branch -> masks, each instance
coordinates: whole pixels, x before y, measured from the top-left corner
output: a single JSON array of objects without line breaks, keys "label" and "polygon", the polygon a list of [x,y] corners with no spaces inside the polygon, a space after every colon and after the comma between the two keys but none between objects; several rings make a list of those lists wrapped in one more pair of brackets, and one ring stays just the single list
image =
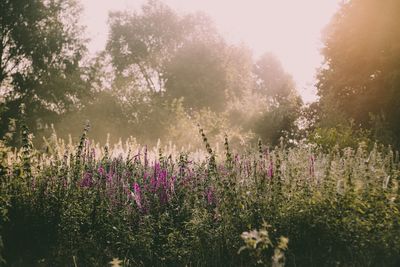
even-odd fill
[{"label": "branch", "polygon": [[135,64],[137,64],[148,85],[151,91],[154,93],[156,90],[155,86],[153,82],[149,76],[148,76],[146,71],[144,67],[138,62]]}]

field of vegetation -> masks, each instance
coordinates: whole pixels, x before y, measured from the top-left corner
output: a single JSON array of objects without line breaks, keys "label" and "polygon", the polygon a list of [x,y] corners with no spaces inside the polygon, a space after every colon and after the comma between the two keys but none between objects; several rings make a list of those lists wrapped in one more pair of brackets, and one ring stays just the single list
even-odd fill
[{"label": "field of vegetation", "polygon": [[[194,266],[400,267],[400,59],[400,0],[265,1],[125,0],[104,1],[80,0],[0,0],[0,266],[82,267],[91,266]],[[231,27],[236,36],[225,31],[221,24]],[[96,32],[85,31],[92,23],[96,24]],[[221,10],[220,15],[215,15],[211,8]],[[185,10],[183,3],[194,8]]]},{"label": "field of vegetation", "polygon": [[23,135],[23,146],[18,150],[11,150],[2,143],[0,156],[1,176],[1,258],[11,266],[106,266],[111,260],[116,266],[398,266],[400,258],[400,223],[399,180],[400,170],[399,155],[389,147],[375,145],[371,149],[362,144],[356,149],[335,149],[325,152],[310,143],[287,148],[284,142],[274,148],[265,147],[261,142],[239,153],[230,149],[228,137],[221,151],[213,150],[204,132],[200,128],[199,139],[203,139],[205,151],[188,153],[170,147],[149,149],[132,141],[110,148],[93,145],[86,136],[86,129],[78,145],[64,143],[55,136],[48,140],[46,152],[33,150],[27,130]]}]

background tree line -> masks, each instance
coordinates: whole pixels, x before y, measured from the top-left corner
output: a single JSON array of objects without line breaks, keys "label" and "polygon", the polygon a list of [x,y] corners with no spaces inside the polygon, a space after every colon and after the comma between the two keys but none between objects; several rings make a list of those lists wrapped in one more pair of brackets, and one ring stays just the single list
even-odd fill
[{"label": "background tree line", "polygon": [[66,138],[70,134],[77,138],[85,121],[89,120],[92,126],[91,137],[104,143],[109,132],[112,142],[134,136],[142,143],[154,144],[158,138],[165,142],[171,141],[178,145],[199,145],[196,138],[198,122],[214,141],[220,141],[226,132],[237,145],[260,138],[273,146],[283,137],[294,142],[306,139],[325,145],[339,143],[349,145],[362,140],[376,140],[400,147],[400,130],[398,121],[400,82],[400,33],[398,29],[400,5],[397,0],[354,0],[345,2],[325,30],[323,55],[325,60],[317,75],[318,102],[304,107],[291,76],[285,71],[277,58],[268,52],[256,59],[247,47],[228,44],[218,32],[210,18],[200,13],[180,15],[160,1],[148,0],[139,11],[114,12],[109,15],[109,36],[105,50],[93,57],[86,50],[87,41],[79,21],[80,6],[75,0],[23,0],[19,1],[5,0],[0,3],[1,45],[0,50],[0,134],[9,144],[18,145],[18,130],[23,120],[37,137],[50,135],[52,123],[59,136]]}]

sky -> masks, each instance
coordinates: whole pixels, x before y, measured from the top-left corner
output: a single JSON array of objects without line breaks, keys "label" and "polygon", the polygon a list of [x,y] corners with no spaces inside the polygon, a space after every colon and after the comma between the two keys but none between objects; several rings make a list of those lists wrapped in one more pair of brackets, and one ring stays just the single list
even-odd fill
[{"label": "sky", "polygon": [[[162,0],[179,13],[186,13],[198,11],[203,11],[213,19],[219,31],[229,42],[239,44],[243,43],[252,49],[255,57],[259,56],[265,52],[272,52],[279,58],[287,72],[291,74],[296,82],[297,87],[305,102],[309,102],[316,99],[314,84],[315,84],[315,70],[321,65],[322,59],[320,52],[322,46],[321,39],[321,32],[337,9],[340,0]],[[104,49],[108,33],[107,19],[110,11],[133,9],[139,9],[145,0],[81,0],[84,9],[81,23],[87,27],[87,34],[90,39],[89,50],[93,53]]]}]

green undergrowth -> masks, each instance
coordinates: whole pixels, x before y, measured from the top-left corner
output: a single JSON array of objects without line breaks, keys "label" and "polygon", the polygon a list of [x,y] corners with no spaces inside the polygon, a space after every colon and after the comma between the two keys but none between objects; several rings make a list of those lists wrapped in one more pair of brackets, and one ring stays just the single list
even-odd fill
[{"label": "green undergrowth", "polygon": [[378,146],[368,149],[362,145],[355,149],[332,149],[327,152],[309,144],[288,148],[283,145],[270,149],[259,143],[257,149],[241,153],[231,150],[227,137],[222,152],[216,153],[210,145],[204,132],[200,131],[206,150],[202,155],[182,152],[169,153],[161,149],[151,149],[130,144],[119,149],[97,148],[88,141],[85,131],[77,147],[68,146],[56,139],[48,143],[48,150],[39,152],[30,145],[30,138],[26,131],[21,149],[11,149],[0,143],[1,190],[0,207],[1,264],[8,266],[106,266],[112,259],[119,258],[123,266],[398,266],[400,258],[399,169],[399,156],[388,147]]}]

